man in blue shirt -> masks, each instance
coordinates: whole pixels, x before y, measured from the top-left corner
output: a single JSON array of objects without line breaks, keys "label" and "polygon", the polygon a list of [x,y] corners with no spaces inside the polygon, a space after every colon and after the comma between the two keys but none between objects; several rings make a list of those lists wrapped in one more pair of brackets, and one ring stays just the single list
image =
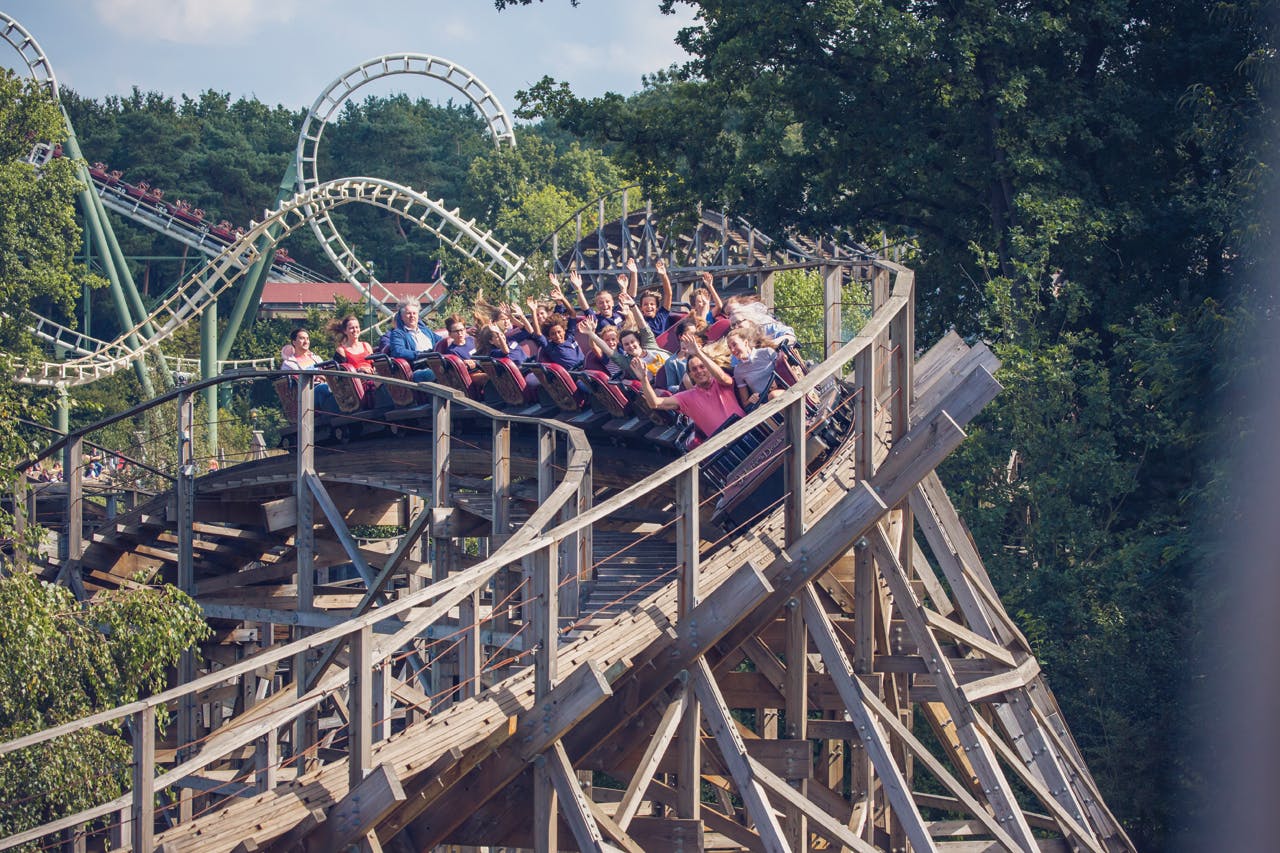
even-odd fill
[{"label": "man in blue shirt", "polygon": [[[399,302],[399,308],[394,327],[388,337],[388,354],[393,358],[403,359],[411,364],[418,356],[433,351],[441,338],[433,331],[420,323],[421,304],[415,297],[403,297]],[[416,381],[435,381],[434,372],[428,368],[414,370],[412,378]]]}]

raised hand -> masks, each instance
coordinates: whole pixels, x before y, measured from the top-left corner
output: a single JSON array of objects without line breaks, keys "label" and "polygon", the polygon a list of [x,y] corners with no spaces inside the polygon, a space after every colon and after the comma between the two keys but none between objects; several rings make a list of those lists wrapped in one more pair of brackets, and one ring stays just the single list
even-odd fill
[{"label": "raised hand", "polygon": [[703,283],[708,286],[713,286],[714,278],[711,273],[707,271],[703,271],[700,276]]},{"label": "raised hand", "polygon": [[588,317],[584,317],[579,320],[577,326],[578,332],[584,335],[589,335],[594,332],[594,323]]},{"label": "raised hand", "polygon": [[625,265],[627,269],[630,273],[637,273],[638,269],[637,264],[634,258],[628,258]]},{"label": "raised hand", "polygon": [[656,273],[660,275],[666,275],[667,269],[665,260],[661,258],[655,259],[654,268]]}]

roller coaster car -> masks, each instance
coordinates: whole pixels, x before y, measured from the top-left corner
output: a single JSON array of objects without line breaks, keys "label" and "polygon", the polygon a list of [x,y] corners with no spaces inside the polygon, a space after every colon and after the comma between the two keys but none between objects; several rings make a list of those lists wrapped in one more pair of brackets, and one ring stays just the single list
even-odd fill
[{"label": "roller coaster car", "polygon": [[[783,465],[789,443],[782,415],[778,413],[718,452],[705,463],[702,472],[705,487],[720,495],[709,521],[727,531],[753,522],[759,515],[772,509],[784,494]],[[845,414],[847,406],[848,387],[831,383],[822,390],[805,395],[806,459],[811,465],[821,461],[826,453],[847,437],[853,421]],[[803,366],[797,356],[784,348],[779,353],[772,382],[788,388],[803,375]]]},{"label": "roller coaster car", "polygon": [[166,205],[172,215],[188,223],[199,227],[204,225],[203,218],[203,211],[198,208],[191,208],[190,203],[180,199],[178,202]]}]

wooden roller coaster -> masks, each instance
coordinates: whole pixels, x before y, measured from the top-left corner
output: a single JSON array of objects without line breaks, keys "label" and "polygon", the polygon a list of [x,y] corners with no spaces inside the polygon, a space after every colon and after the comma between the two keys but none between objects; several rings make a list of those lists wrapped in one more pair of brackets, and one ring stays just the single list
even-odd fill
[{"label": "wooden roller coaster", "polygon": [[[874,310],[865,327],[776,399],[683,456],[561,416],[538,418],[480,404],[442,385],[418,386],[428,403],[360,421],[360,431],[319,428],[363,415],[316,415],[312,374],[301,375],[292,451],[198,477],[190,438],[194,397],[208,383],[265,381],[279,374],[242,373],[178,389],[147,405],[178,407],[178,462],[173,487],[100,525],[86,540],[82,485],[69,464],[66,559],[47,569],[86,598],[147,572],[177,584],[199,601],[216,633],[201,655],[184,659],[176,686],[159,695],[1,745],[0,755],[113,720],[127,721],[133,744],[132,789],[120,798],[0,841],[0,850],[50,837],[88,839],[101,850],[428,850],[451,845],[549,850],[1132,850],[1131,843],[1104,803],[1025,639],[1004,609],[934,469],[965,437],[963,428],[998,392],[993,354],[952,334],[915,356],[912,272],[888,261],[863,259]],[[368,525],[397,525],[397,537],[370,543],[353,533]],[[81,432],[61,444],[69,460],[79,459]],[[172,726],[157,733],[159,707],[172,708]],[[826,275],[838,293],[842,272]]]}]

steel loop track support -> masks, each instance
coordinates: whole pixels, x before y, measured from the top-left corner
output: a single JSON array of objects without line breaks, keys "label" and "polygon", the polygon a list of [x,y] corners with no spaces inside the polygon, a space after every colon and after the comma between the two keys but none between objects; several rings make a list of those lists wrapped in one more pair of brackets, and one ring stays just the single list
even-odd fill
[{"label": "steel loop track support", "polygon": [[[265,237],[264,246],[271,247],[309,222],[312,210],[325,214],[346,204],[361,203],[388,210],[439,236],[447,244],[474,257],[482,252],[488,255],[491,264],[507,268],[505,260],[489,242],[469,237],[475,232],[457,224],[456,217],[441,204],[408,187],[378,178],[354,177],[325,182],[288,200],[261,222],[251,222],[248,232],[185,280],[179,288],[140,323],[110,342],[99,342],[82,335],[67,339],[72,330],[39,317],[33,332],[45,340],[54,339],[79,351],[78,357],[64,362],[47,361],[15,366],[15,379],[21,383],[45,386],[85,384],[113,374],[158,345],[199,314],[221,293],[244,277],[266,249],[258,247],[258,241]],[[127,343],[131,337],[141,337],[143,325],[151,325],[155,331],[137,348]]]},{"label": "steel loop track support", "polygon": [[16,49],[23,59],[32,77],[39,84],[47,89],[56,102],[59,97],[58,83],[51,64],[36,40],[20,23],[4,12],[0,12],[0,33],[7,42]]},{"label": "steel loop track support", "polygon": [[[480,79],[457,63],[427,54],[402,53],[379,56],[351,69],[332,82],[313,103],[301,127],[296,152],[297,189],[304,193],[319,184],[317,168],[319,144],[327,124],[360,87],[385,77],[404,74],[424,76],[446,83],[467,98],[483,116],[496,147],[516,144],[511,118],[494,93]],[[494,239],[491,231],[477,230],[475,220],[462,220],[457,209],[447,210],[440,200],[438,228],[427,228],[453,249],[478,262],[500,283],[521,277],[518,270],[523,259]],[[326,254],[342,274],[384,315],[392,313],[382,303],[394,300],[394,295],[372,276],[365,264],[344,240],[325,209],[311,211],[311,227]]]}]

